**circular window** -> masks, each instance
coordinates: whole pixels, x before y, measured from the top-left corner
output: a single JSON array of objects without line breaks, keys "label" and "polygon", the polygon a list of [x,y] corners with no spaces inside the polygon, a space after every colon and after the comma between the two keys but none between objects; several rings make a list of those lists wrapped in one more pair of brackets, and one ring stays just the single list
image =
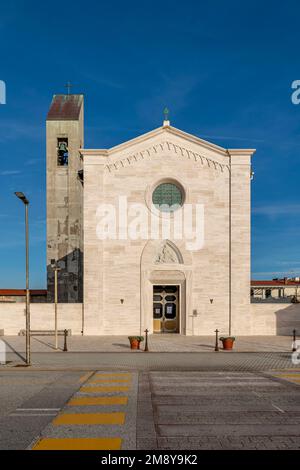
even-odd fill
[{"label": "circular window", "polygon": [[183,192],[180,187],[173,183],[163,183],[158,185],[153,192],[152,197],[152,202],[156,208],[163,212],[172,212],[179,207],[183,205]]}]

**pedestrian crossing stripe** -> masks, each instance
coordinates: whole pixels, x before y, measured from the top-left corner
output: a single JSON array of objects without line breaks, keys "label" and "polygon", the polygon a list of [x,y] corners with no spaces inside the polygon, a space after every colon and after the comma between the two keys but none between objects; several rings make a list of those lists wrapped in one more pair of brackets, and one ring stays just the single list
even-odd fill
[{"label": "pedestrian crossing stripe", "polygon": [[296,374],[293,374],[289,373],[287,374],[276,374],[277,377],[290,378],[299,378],[300,380],[300,373]]},{"label": "pedestrian crossing stripe", "polygon": [[290,383],[296,384],[296,385],[300,384],[300,374],[292,373],[281,373],[279,374],[274,374],[274,377],[280,379],[284,380]]},{"label": "pedestrian crossing stripe", "polygon": [[94,378],[96,379],[92,379],[87,383],[128,383],[130,380],[130,378]]},{"label": "pedestrian crossing stripe", "polygon": [[297,378],[289,378],[277,377],[283,379],[289,382],[297,384],[298,383],[300,383],[300,378],[296,379]]},{"label": "pedestrian crossing stripe", "polygon": [[126,392],[130,389],[129,388],[128,386],[94,386],[90,385],[92,386],[85,386],[80,389],[80,392],[89,393],[97,393],[116,392]]},{"label": "pedestrian crossing stripe", "polygon": [[94,377],[129,377],[133,374],[129,373],[95,373]]},{"label": "pedestrian crossing stripe", "polygon": [[58,415],[54,420],[52,424],[56,426],[63,425],[123,425],[125,421],[125,413],[121,412],[116,412],[114,413],[81,413],[71,414],[67,413]]},{"label": "pedestrian crossing stripe", "polygon": [[103,396],[101,397],[76,397],[71,399],[67,404],[69,406],[80,406],[107,405],[127,405],[129,399],[125,396]]},{"label": "pedestrian crossing stripe", "polygon": [[91,377],[92,374],[93,376],[93,372],[90,372],[84,375],[85,376],[80,377],[79,382],[82,383],[83,383]]},{"label": "pedestrian crossing stripe", "polygon": [[35,444],[32,450],[120,450],[121,448],[122,438],[42,438]]}]

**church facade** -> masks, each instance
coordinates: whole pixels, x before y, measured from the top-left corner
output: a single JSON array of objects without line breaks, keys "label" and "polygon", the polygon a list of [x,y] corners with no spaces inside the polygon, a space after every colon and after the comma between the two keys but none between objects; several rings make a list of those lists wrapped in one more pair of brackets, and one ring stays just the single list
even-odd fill
[{"label": "church facade", "polygon": [[250,198],[252,149],[225,149],[171,126],[167,116],[161,127],[109,149],[88,149],[84,147],[83,95],[54,95],[47,119],[47,243],[48,289],[50,300],[53,296],[53,272],[50,267],[54,259],[60,265],[58,294],[60,302],[83,303],[83,333],[89,335],[142,334],[146,328],[152,333],[194,335],[214,334],[216,327],[225,334],[248,334],[250,322]]}]

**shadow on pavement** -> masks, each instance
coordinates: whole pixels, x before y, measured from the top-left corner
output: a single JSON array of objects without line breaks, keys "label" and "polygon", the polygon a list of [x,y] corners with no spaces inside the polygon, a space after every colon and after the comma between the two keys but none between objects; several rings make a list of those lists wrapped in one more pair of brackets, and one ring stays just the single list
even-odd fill
[{"label": "shadow on pavement", "polygon": [[10,345],[7,341],[8,340],[3,339],[2,340],[10,350],[14,352],[25,364],[26,362],[26,358]]}]

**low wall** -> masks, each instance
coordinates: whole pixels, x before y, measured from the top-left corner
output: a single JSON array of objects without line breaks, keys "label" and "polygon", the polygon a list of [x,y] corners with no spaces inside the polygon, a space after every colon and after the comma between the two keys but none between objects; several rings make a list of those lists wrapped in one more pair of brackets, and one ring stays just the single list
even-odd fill
[{"label": "low wall", "polygon": [[[0,303],[0,330],[4,330],[4,335],[16,335],[23,329],[25,329],[25,303]],[[73,334],[80,334],[82,329],[82,304],[69,304],[58,304],[58,330],[71,329]],[[34,303],[30,305],[31,329],[34,330],[54,330],[54,304],[50,303]]]},{"label": "low wall", "polygon": [[265,303],[252,303],[250,307],[251,315],[251,320],[252,326],[251,331],[252,335],[291,335],[294,328],[300,334],[300,304]]},{"label": "low wall", "polygon": [[[250,306],[250,324],[247,334],[252,335],[291,335],[294,328],[300,335],[300,304],[252,303]],[[0,303],[0,330],[4,330],[4,335],[17,335],[19,331],[25,328],[25,303]],[[73,334],[81,334],[82,326],[82,304],[58,304],[58,329],[71,329]],[[54,304],[46,303],[30,304],[31,320],[31,330],[54,330]],[[198,331],[195,327],[195,334],[203,334],[203,328]],[[117,330],[114,334],[121,334]],[[212,326],[209,331],[213,330]],[[201,325],[201,317],[199,321]],[[205,323],[200,326],[205,326]]]}]

